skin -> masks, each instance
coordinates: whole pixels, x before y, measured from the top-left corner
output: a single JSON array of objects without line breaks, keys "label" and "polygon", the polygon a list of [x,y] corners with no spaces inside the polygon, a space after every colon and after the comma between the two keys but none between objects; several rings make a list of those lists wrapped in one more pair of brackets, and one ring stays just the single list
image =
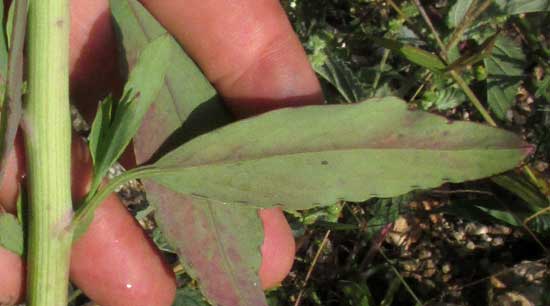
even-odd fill
[{"label": "skin", "polygon": [[[180,42],[194,59],[224,98],[231,111],[238,117],[246,117],[280,107],[322,103],[322,96],[319,84],[312,71],[302,48],[277,0],[239,0],[227,1],[205,0],[143,0],[142,2],[154,15]],[[175,288],[173,276],[164,263],[160,255],[116,197],[112,195],[97,211],[94,221],[85,236],[74,245],[70,278],[90,297],[103,306],[117,305],[171,305]],[[112,91],[117,92],[122,82],[116,76],[114,37],[106,0],[72,0],[71,5],[71,97],[88,119],[92,118],[99,98]],[[276,208],[258,211],[264,225],[265,240],[262,249],[263,258],[259,274],[264,289],[275,286],[288,274],[294,257],[295,245],[290,229],[281,211]],[[24,271],[21,259],[0,248],[0,302],[11,301],[21,297]],[[20,179],[24,172],[24,161],[21,145],[17,145],[10,159],[8,172],[0,187],[0,201],[6,210],[13,212]],[[78,139],[73,147],[73,162],[73,193],[76,199],[86,193],[89,177],[89,157]]]}]

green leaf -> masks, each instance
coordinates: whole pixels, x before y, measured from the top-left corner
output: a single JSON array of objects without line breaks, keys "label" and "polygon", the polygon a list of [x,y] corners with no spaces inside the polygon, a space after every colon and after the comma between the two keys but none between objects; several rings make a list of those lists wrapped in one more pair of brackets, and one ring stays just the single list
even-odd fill
[{"label": "green leaf", "polygon": [[356,282],[350,281],[341,281],[339,284],[343,293],[347,299],[346,305],[355,306],[372,306],[376,305],[375,299],[374,299],[370,290],[365,282],[360,281]]},{"label": "green leaf", "polygon": [[[7,78],[5,97],[2,95],[3,100],[0,124],[0,182],[2,181],[5,171],[9,154],[13,148],[16,135],[22,115],[22,104],[23,72],[23,56],[27,18],[27,0],[19,0],[14,3],[15,7],[13,33],[11,36],[11,43],[8,57]],[[0,87],[4,84],[0,81]],[[6,67],[0,67],[1,70]],[[4,75],[2,70],[0,74]],[[1,91],[1,94],[5,94]]]},{"label": "green leaf", "polygon": [[440,111],[452,109],[460,105],[466,101],[466,97],[463,92],[464,91],[458,89],[451,85],[441,88],[434,86],[428,91],[424,95],[422,101],[422,105],[423,109],[427,110],[433,107]]},{"label": "green leaf", "polygon": [[176,291],[176,295],[175,300],[172,306],[209,306],[209,304],[205,301],[200,292],[192,288],[186,287],[185,288],[181,288]]},{"label": "green leaf", "polygon": [[526,63],[526,59],[520,45],[509,38],[504,36],[499,36],[496,40],[492,55],[484,60],[488,75],[487,82],[487,97],[488,103],[491,109],[500,120],[505,120],[507,112],[514,104],[520,83],[523,78],[523,74]]},{"label": "green leaf", "polygon": [[474,0],[457,0],[450,10],[447,17],[447,24],[450,28],[454,28],[456,27],[461,23],[465,16],[473,1]]},{"label": "green leaf", "polygon": [[155,165],[166,171],[161,176],[155,177],[155,181],[177,192],[227,203],[238,203],[262,207],[270,207],[283,204],[288,209],[302,209],[334,203],[341,200],[360,201],[373,197],[392,197],[417,189],[433,188],[447,182],[460,182],[490,176],[515,167],[531,149],[517,136],[509,132],[478,124],[465,122],[450,123],[444,118],[420,111],[409,111],[402,100],[391,98],[373,99],[359,104],[314,106],[279,110],[238,122],[192,140],[160,159]]},{"label": "green leaf", "polygon": [[92,192],[97,187],[112,164],[117,160],[136,133],[144,117],[150,106],[155,100],[164,82],[165,73],[170,63],[172,49],[171,44],[171,39],[167,34],[157,38],[147,45],[140,54],[137,63],[130,73],[129,79],[124,88],[124,94],[121,100],[117,105],[113,107],[113,99],[109,97],[101,103],[96,117],[92,125],[90,137],[90,149],[94,164],[94,179],[92,185]]},{"label": "green leaf", "polygon": [[[169,243],[178,253],[180,260],[190,273],[196,277],[205,296],[215,305],[256,306],[266,305],[263,291],[253,284],[259,282],[257,274],[258,266],[259,246],[263,240],[263,231],[261,223],[255,210],[230,209],[207,209],[210,204],[206,201],[175,193],[146,179],[145,183],[148,199],[157,209],[156,218]],[[231,118],[218,100],[216,92],[212,86],[175,40],[171,38],[172,50],[172,60],[157,100],[150,108],[142,125],[134,139],[134,147],[138,164],[156,159],[164,153],[197,136],[229,122]],[[126,60],[125,64],[132,67],[139,52],[148,42],[166,32],[138,1],[118,1],[111,1],[111,8],[122,44],[121,49],[125,52],[121,58]],[[237,220],[241,219],[248,220],[246,227]],[[227,222],[239,224],[228,227]],[[209,254],[209,260],[205,262],[205,254]],[[216,231],[223,227],[223,232]]]},{"label": "green leaf", "polygon": [[323,61],[318,60],[312,63],[313,69],[324,79],[336,88],[345,100],[349,103],[357,102],[367,98],[368,94],[364,84],[362,84],[353,72],[344,61],[335,56],[327,54]]},{"label": "green leaf", "polygon": [[400,55],[411,62],[435,72],[443,72],[446,68],[445,63],[436,55],[422,49],[409,45],[401,43],[397,41],[384,38],[380,38],[372,36],[369,36],[368,38],[378,44]]},{"label": "green leaf", "polygon": [[496,4],[498,8],[508,15],[512,15],[528,13],[539,12],[550,12],[550,0],[495,0]]},{"label": "green leaf", "polygon": [[1,246],[10,251],[21,256],[23,253],[24,247],[23,230],[21,225],[18,221],[16,217],[10,214],[4,213],[0,215],[0,246]]},{"label": "green leaf", "polygon": [[369,203],[367,210],[369,214],[368,225],[366,232],[368,239],[372,239],[388,224],[393,222],[402,214],[407,211],[407,204],[413,200],[415,192],[392,198],[373,199],[373,203]]},{"label": "green leaf", "polygon": [[527,180],[517,175],[511,174],[506,174],[493,177],[491,180],[498,185],[504,188],[513,193],[524,201],[528,206],[532,213],[535,213],[541,210],[549,207],[549,202],[545,195],[541,194],[540,190],[535,186],[534,186]]}]

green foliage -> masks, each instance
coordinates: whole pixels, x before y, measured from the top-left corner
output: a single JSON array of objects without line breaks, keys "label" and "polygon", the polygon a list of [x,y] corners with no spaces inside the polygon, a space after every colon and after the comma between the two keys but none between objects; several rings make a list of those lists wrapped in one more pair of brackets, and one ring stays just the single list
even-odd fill
[{"label": "green foliage", "polygon": [[447,25],[451,28],[454,28],[458,26],[463,20],[468,10],[473,2],[473,0],[459,0],[455,2],[455,3],[451,8],[448,13],[446,21],[447,21]]},{"label": "green foliage", "polygon": [[503,12],[508,15],[512,15],[528,13],[539,12],[550,12],[550,0],[495,0],[496,4],[499,9]]},{"label": "green foliage", "polygon": [[339,284],[344,295],[346,296],[347,300],[345,305],[354,306],[372,306],[376,305],[375,301],[370,290],[366,284],[357,282],[348,281],[344,281]]},{"label": "green foliage", "polygon": [[396,196],[415,189],[436,187],[446,182],[457,182],[475,179],[496,174],[516,166],[527,153],[525,144],[513,134],[485,126],[460,122],[449,124],[444,118],[421,112],[408,111],[405,104],[394,97],[351,105],[313,106],[275,111],[236,123],[195,139],[164,156],[155,165],[166,172],[153,179],[174,191],[225,203],[229,202],[269,208],[282,202],[289,209],[301,209],[332,204],[340,200],[362,201],[372,197],[387,197]]},{"label": "green foliage", "polygon": [[24,248],[23,229],[16,217],[10,214],[6,213],[0,213],[0,246],[6,249],[11,251],[16,254],[23,255]]},{"label": "green foliage", "polygon": [[392,198],[372,199],[373,203],[369,203],[368,210],[370,217],[368,220],[368,227],[366,231],[367,237],[369,240],[373,238],[388,224],[393,222],[401,215],[408,211],[406,206],[414,197],[416,193],[413,192]]},{"label": "green foliage", "polygon": [[164,81],[164,77],[170,62],[172,47],[169,36],[161,36],[150,43],[141,53],[136,65],[130,74],[129,79],[125,86],[123,98],[115,105],[111,96],[102,102],[92,126],[90,134],[90,150],[94,164],[94,178],[92,184],[92,192],[98,186],[111,165],[117,160],[136,133],[149,107],[155,100]]},{"label": "green foliage", "polygon": [[200,292],[195,289],[189,287],[185,287],[177,290],[175,300],[172,306],[210,306],[203,298]]},{"label": "green foliage", "polygon": [[376,43],[395,52],[411,62],[434,72],[443,72],[446,68],[445,63],[436,55],[419,48],[392,40],[383,38],[378,38],[373,36],[369,38]]},{"label": "green foliage", "polygon": [[499,36],[496,41],[492,55],[484,60],[488,75],[487,82],[487,99],[489,105],[497,117],[502,120],[506,120],[506,116],[507,112],[514,103],[518,92],[519,85],[524,75],[524,69],[526,65],[526,58],[520,46],[512,40],[504,36]]}]

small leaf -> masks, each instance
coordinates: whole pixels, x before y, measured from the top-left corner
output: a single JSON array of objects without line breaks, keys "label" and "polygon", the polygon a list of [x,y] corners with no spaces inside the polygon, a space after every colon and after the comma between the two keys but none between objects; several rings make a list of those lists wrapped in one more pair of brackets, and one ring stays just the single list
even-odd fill
[{"label": "small leaf", "polygon": [[327,54],[323,61],[317,60],[316,62],[312,62],[312,66],[316,73],[317,73],[324,79],[336,88],[345,100],[349,103],[357,102],[367,98],[368,94],[366,89],[346,63],[334,55]]},{"label": "small leaf", "polygon": [[461,23],[470,7],[473,2],[473,0],[457,0],[456,2],[451,8],[447,17],[447,24],[450,28],[454,28],[456,27]]},{"label": "small leaf", "polygon": [[509,132],[478,124],[465,122],[449,123],[445,118],[418,111],[408,111],[405,102],[395,98],[369,100],[360,104],[313,106],[280,110],[237,122],[208,134],[198,137],[166,155],[157,162],[156,166],[167,171],[153,180],[175,191],[217,201],[267,207],[283,204],[289,209],[302,209],[335,203],[340,200],[361,201],[373,197],[393,197],[415,189],[424,189],[438,186],[445,182],[459,182],[491,176],[515,167],[531,149],[517,136]]},{"label": "small leaf", "polygon": [[411,62],[435,72],[443,72],[446,68],[445,63],[436,55],[422,49],[409,45],[401,43],[397,41],[384,38],[380,38],[372,36],[368,37],[376,43],[400,55]]},{"label": "small leaf", "polygon": [[166,71],[170,63],[171,53],[170,36],[164,35],[154,40],[146,46],[140,54],[137,63],[130,74],[129,79],[124,89],[124,95],[116,107],[114,114],[111,114],[113,109],[113,101],[110,96],[101,104],[92,126],[90,138],[90,149],[94,162],[94,179],[92,185],[92,191],[97,187],[112,164],[117,160],[136,133],[149,107],[155,100],[163,84]]},{"label": "small leaf", "polygon": [[469,65],[473,65],[477,63],[491,55],[493,49],[500,32],[498,32],[486,39],[480,46],[461,56],[457,59],[447,66],[446,71],[454,70],[459,70]]},{"label": "small leaf", "polygon": [[512,15],[528,13],[539,12],[550,12],[550,0],[496,0],[495,2],[499,9],[506,13],[508,15]]},{"label": "small leaf", "polygon": [[427,110],[434,106],[438,111],[443,111],[455,108],[455,107],[459,106],[466,101],[466,97],[463,92],[463,91],[456,88],[452,85],[448,85],[444,87],[440,87],[434,86],[428,91],[424,95],[422,101],[422,105],[423,109]]},{"label": "small leaf", "polygon": [[21,225],[18,221],[16,217],[10,214],[4,213],[0,213],[0,245],[10,251],[21,256],[23,253],[24,247],[23,230]]},{"label": "small leaf", "polygon": [[503,174],[505,175],[494,176],[491,180],[498,185],[503,188],[504,188],[513,193],[524,201],[534,213],[546,208],[549,207],[549,201],[544,195],[540,193],[540,190],[525,179],[519,176],[511,174]]},{"label": "small leaf", "polygon": [[489,105],[491,109],[500,120],[505,120],[507,112],[515,102],[521,80],[523,79],[524,68],[526,64],[526,58],[520,46],[515,42],[509,38],[504,36],[499,36],[496,40],[492,55],[484,59],[488,75],[487,82],[487,97]]}]

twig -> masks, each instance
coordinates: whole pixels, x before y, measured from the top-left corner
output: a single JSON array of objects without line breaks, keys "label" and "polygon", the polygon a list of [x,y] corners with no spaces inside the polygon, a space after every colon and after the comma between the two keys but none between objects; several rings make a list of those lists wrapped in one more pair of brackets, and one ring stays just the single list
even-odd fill
[{"label": "twig", "polygon": [[327,230],[322,241],[320,246],[316,253],[312,262],[311,263],[305,278],[304,283],[301,288],[295,303],[294,302],[294,306],[299,306],[302,300],[303,295],[308,282],[314,270],[318,260],[324,248],[328,242],[328,239],[331,233],[331,230]]},{"label": "twig", "polygon": [[450,75],[457,84],[464,92],[471,102],[487,123],[494,127],[498,126],[496,123],[482,104],[475,94],[461,76],[460,74],[453,70],[449,71]]},{"label": "twig", "polygon": [[424,79],[422,83],[418,88],[413,95],[409,100],[409,102],[411,102],[415,100],[426,85],[431,79],[433,75],[432,71],[426,70],[425,75],[423,78]]},{"label": "twig", "polygon": [[391,52],[390,49],[386,49],[385,48],[384,53],[379,65],[379,70],[378,70],[373,83],[373,90],[371,94],[371,97],[374,97],[375,94],[378,86],[379,84],[380,79],[383,72],[384,67],[386,63],[390,53]]},{"label": "twig", "polygon": [[379,252],[384,258],[388,263],[390,267],[395,274],[400,280],[409,293],[413,298],[416,301],[417,305],[423,305],[423,302],[418,298],[414,292],[397,269],[391,262],[382,249],[379,249]]},{"label": "twig", "polygon": [[523,224],[527,226],[530,222],[542,215],[546,213],[550,213],[550,207],[547,207],[543,209],[526,218],[523,222]]},{"label": "twig", "polygon": [[441,50],[441,55],[446,62],[447,58],[447,50],[443,42],[442,41],[438,32],[433,25],[433,24],[430,18],[427,14],[424,8],[420,2],[419,0],[413,0],[414,4],[415,4],[424,20],[430,29],[438,45]]},{"label": "twig", "polygon": [[492,0],[485,0],[481,5],[477,6],[477,0],[473,1],[461,22],[451,35],[451,36],[445,48],[446,52],[447,52],[458,44],[467,28],[469,28],[472,23],[484,12],[487,10],[492,3]]},{"label": "twig", "polygon": [[550,251],[542,242],[530,228],[523,221],[525,220],[521,220],[508,206],[505,202],[497,198],[499,204],[505,208],[516,220],[522,227],[541,248],[547,255],[548,256],[550,256]]},{"label": "twig", "polygon": [[359,266],[359,270],[361,271],[365,269],[365,268],[372,260],[377,251],[379,251],[381,246],[394,224],[390,223],[386,225],[380,230],[380,232],[374,240],[373,238],[372,244],[368,251],[366,255]]},{"label": "twig", "polygon": [[[461,76],[460,74],[453,70],[452,69],[449,73],[451,77],[464,92],[474,106],[486,121],[491,125],[496,127],[496,123],[468,85]],[[424,20],[432,32],[437,41],[440,48],[439,56],[448,64],[447,61],[448,61],[447,52],[450,48],[449,48],[443,44],[436,29],[433,26],[433,24],[420,3],[419,0],[414,0],[415,5],[417,6]],[[463,26],[467,22],[472,22],[480,15],[476,13],[472,13],[472,14],[465,17],[465,19],[472,18],[470,21],[464,20],[462,24]],[[485,4],[488,8],[488,6],[491,2],[490,0],[482,4],[481,10]],[[461,36],[460,33],[459,40]]]},{"label": "twig", "polygon": [[400,17],[401,18],[406,21],[408,21],[408,19],[407,17],[401,9],[397,6],[393,0],[387,0],[386,2],[389,4]]}]

